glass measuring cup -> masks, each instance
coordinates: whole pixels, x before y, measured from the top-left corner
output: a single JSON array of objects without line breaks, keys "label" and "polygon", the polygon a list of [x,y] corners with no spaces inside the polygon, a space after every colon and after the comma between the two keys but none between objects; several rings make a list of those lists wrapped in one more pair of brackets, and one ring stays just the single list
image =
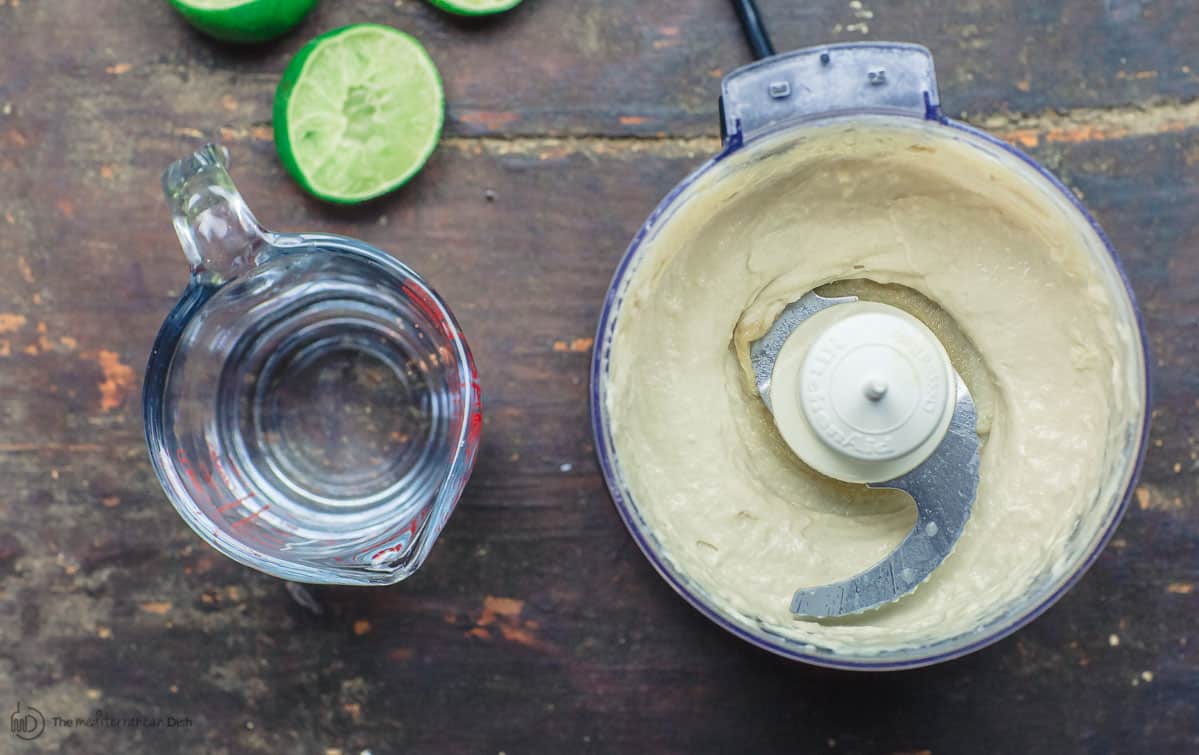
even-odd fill
[{"label": "glass measuring cup", "polygon": [[447,305],[415,272],[386,253],[355,240],[335,235],[270,233],[259,225],[229,178],[225,150],[209,145],[166,169],[162,183],[191,272],[190,283],[159,331],[147,367],[143,397],[146,438],[157,477],[182,517],[211,546],[242,564],[285,579],[311,583],[392,584],[408,576],[422,564],[454,508],[475,462],[481,426],[480,390],[469,348]]}]

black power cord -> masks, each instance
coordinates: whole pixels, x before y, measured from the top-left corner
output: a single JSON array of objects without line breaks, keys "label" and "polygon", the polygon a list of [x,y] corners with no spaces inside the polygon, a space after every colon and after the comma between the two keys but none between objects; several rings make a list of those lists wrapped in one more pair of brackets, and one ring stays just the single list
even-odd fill
[{"label": "black power cord", "polygon": [[775,49],[768,35],[754,0],[732,0],[734,6],[755,59],[761,59],[775,55]]}]

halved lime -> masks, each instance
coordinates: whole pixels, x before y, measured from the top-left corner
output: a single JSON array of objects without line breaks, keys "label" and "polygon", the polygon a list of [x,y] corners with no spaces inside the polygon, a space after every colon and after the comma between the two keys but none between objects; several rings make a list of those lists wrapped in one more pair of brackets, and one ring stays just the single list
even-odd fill
[{"label": "halved lime", "polygon": [[323,200],[345,204],[361,202],[399,188],[421,169],[438,143],[444,120],[444,97],[440,76],[431,58],[416,39],[389,26],[362,23],[328,32],[306,45],[289,64],[277,89],[274,105],[275,144],[285,167],[302,187]]},{"label": "halved lime", "polygon": [[432,4],[441,9],[454,14],[466,16],[480,16],[500,13],[511,9],[518,5],[523,0],[429,0]]},{"label": "halved lime", "polygon": [[280,36],[298,25],[313,7],[317,0],[169,0],[174,7],[196,28],[218,39],[233,42],[261,42]]}]

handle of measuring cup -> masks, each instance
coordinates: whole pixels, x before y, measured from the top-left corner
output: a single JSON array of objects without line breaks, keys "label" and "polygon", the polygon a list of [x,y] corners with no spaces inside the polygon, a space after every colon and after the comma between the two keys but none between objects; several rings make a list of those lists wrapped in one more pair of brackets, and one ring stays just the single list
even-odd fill
[{"label": "handle of measuring cup", "polygon": [[209,143],[191,156],[172,163],[162,176],[163,190],[172,214],[173,224],[194,276],[208,283],[224,283],[253,267],[260,252],[272,244],[273,235],[260,225],[236,188],[228,172],[228,150]]}]

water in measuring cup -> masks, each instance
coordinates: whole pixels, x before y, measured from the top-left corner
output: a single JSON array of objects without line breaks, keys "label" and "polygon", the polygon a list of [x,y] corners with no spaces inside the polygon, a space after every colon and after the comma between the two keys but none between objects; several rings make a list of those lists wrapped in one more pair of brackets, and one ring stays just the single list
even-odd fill
[{"label": "water in measuring cup", "polygon": [[180,351],[191,364],[174,366],[181,378],[172,385],[179,426],[203,429],[186,444],[217,469],[215,511],[252,498],[254,514],[313,550],[355,540],[366,542],[404,517],[416,516],[438,493],[457,445],[461,416],[458,369],[447,334],[431,318],[430,308],[403,283],[385,276],[375,264],[353,254],[322,250],[321,254],[281,255],[217,290],[183,333]]}]

